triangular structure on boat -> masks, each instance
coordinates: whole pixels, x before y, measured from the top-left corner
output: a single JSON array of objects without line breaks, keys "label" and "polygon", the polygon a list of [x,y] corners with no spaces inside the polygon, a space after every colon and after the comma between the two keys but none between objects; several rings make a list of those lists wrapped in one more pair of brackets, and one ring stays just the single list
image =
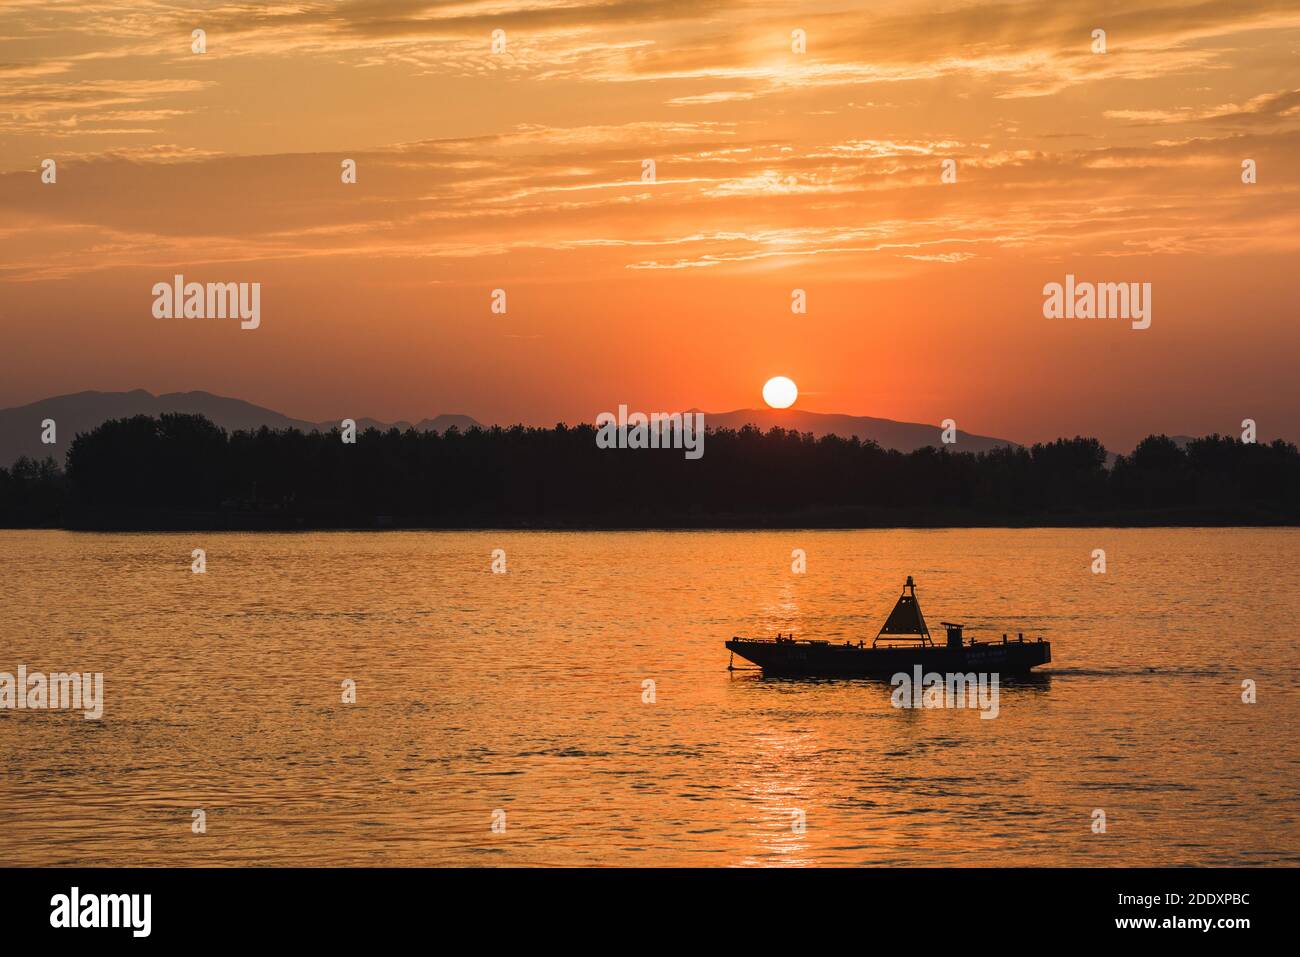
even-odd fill
[{"label": "triangular structure on boat", "polygon": [[901,595],[877,637],[873,642],[873,647],[883,637],[920,640],[925,644],[933,643],[915,595],[915,586],[912,578],[909,574]]}]

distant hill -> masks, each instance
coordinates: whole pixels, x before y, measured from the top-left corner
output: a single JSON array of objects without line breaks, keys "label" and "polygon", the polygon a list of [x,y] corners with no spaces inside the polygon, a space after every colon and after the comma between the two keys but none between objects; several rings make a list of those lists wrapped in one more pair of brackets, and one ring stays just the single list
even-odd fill
[{"label": "distant hill", "polygon": [[[770,408],[739,410],[723,413],[705,413],[706,427],[737,429],[746,424],[753,424],[765,431],[777,426],[802,433],[810,432],[819,437],[828,434],[873,440],[883,448],[907,452],[926,446],[942,447],[941,428],[937,425],[902,422],[887,419],[841,414],[818,413],[794,409],[779,410]],[[958,430],[956,443],[949,447],[956,451],[978,452],[1019,444],[1009,440],[977,435]]]},{"label": "distant hill", "polygon": [[[144,389],[125,392],[89,391],[54,397],[0,411],[0,466],[7,466],[24,454],[37,459],[52,455],[61,463],[76,433],[89,431],[108,420],[143,414],[156,416],[165,412],[201,414],[228,431],[256,429],[264,425],[271,429],[327,430],[338,425],[340,420],[317,422],[298,419],[241,400],[199,391],[153,395]],[[454,425],[462,431],[479,424],[470,416],[445,414],[422,420],[414,426],[417,430],[442,432]],[[52,446],[40,443],[41,422],[48,417],[56,422],[58,443]],[[407,422],[384,423],[370,418],[356,418],[359,429],[397,427],[403,430],[413,427]]]},{"label": "distant hill", "polygon": [[[0,466],[7,466],[23,454],[37,459],[52,455],[61,463],[75,434],[89,431],[109,419],[174,412],[201,414],[228,431],[267,428],[329,431],[339,420],[316,422],[299,419],[242,400],[200,391],[169,393],[156,396],[144,389],[125,392],[89,391],[54,397],[0,411]],[[830,434],[874,441],[885,449],[909,452],[927,446],[941,447],[941,426],[854,415],[764,408],[705,414],[707,427],[736,429],[751,423],[766,432],[776,426],[821,437]],[[385,422],[371,418],[357,418],[358,427],[444,432],[453,425],[462,431],[482,424],[468,415],[444,414],[411,423],[404,420]],[[982,452],[999,447],[1018,446],[1011,440],[958,431],[954,451]],[[56,447],[40,443],[40,424],[46,417],[56,420],[59,440]],[[1181,448],[1186,446],[1189,436],[1173,436]],[[1107,465],[1114,464],[1115,453],[1109,453]]]}]

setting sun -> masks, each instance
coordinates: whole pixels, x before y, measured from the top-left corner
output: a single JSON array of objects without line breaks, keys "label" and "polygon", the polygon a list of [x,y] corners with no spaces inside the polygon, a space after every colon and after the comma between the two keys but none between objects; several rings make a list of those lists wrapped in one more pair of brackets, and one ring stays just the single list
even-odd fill
[{"label": "setting sun", "polygon": [[782,376],[777,376],[768,380],[763,387],[763,399],[772,408],[783,409],[792,406],[798,397],[798,390],[796,384],[789,378]]}]

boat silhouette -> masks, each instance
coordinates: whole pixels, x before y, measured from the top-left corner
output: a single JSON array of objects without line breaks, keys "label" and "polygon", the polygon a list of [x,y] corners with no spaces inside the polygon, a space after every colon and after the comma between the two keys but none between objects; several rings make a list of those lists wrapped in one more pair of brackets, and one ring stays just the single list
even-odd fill
[{"label": "boat silhouette", "polygon": [[979,642],[963,638],[963,624],[943,621],[947,641],[941,645],[933,641],[916,597],[914,579],[909,575],[894,607],[875,639],[867,647],[864,641],[835,643],[828,640],[800,639],[780,634],[774,639],[735,637],[725,643],[735,659],[736,654],[758,666],[765,674],[783,676],[850,677],[888,677],[920,666],[924,671],[946,673],[995,672],[1001,675],[1027,674],[1035,666],[1051,662],[1051,645],[1040,637],[1028,642],[1021,633],[1011,641],[1005,633],[1000,641]]}]

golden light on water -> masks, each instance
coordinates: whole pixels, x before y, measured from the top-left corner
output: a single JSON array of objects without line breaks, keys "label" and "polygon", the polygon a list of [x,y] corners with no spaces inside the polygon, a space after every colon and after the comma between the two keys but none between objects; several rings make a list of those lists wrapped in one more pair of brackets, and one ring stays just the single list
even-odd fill
[{"label": "golden light on water", "polygon": [[[799,531],[800,543],[818,562],[800,576],[766,557],[789,552],[790,532],[405,532],[205,535],[210,555],[222,555],[221,574],[190,575],[156,558],[177,544],[175,535],[0,531],[7,603],[0,634],[8,661],[77,661],[107,672],[105,717],[88,740],[81,716],[0,715],[0,754],[21,756],[23,773],[0,775],[3,829],[14,865],[56,865],[76,842],[95,865],[233,866],[268,861],[313,865],[480,865],[492,808],[509,810],[509,839],[494,844],[493,863],[524,866],[837,865],[841,866],[1106,865],[1141,863],[1157,853],[1168,864],[1281,863],[1295,858],[1295,827],[1289,816],[1258,814],[1259,794],[1285,802],[1300,745],[1275,729],[1296,726],[1297,702],[1279,697],[1266,723],[1224,688],[1225,676],[1258,674],[1293,655],[1294,588],[1257,605],[1232,600],[1255,582],[1283,580],[1299,558],[1293,529],[1239,529],[1214,539],[1195,529],[1108,530],[1128,562],[1124,587],[1079,581],[1079,561],[1097,534],[1089,529]],[[975,638],[1040,629],[1055,642],[1051,675],[1004,688],[996,722],[971,709],[895,709],[888,682],[767,680],[754,671],[729,671],[724,640],[735,633],[870,642],[897,596],[897,575],[916,569],[925,613],[934,621],[961,615]],[[1086,826],[1099,794],[1132,795],[1158,793],[1126,840],[1101,839]],[[507,575],[491,575],[481,559],[497,546],[520,558]],[[205,840],[188,841],[190,808],[209,807]],[[1243,776],[1240,756],[1266,747],[1277,759]],[[342,678],[358,677],[356,704],[340,703]],[[658,680],[658,703],[642,702],[641,680]],[[1208,781],[1219,790],[1215,814],[1202,813]],[[1254,628],[1252,642],[1225,645],[1220,636]],[[67,627],[37,627],[53,607]],[[628,608],[653,610],[632,624]]]}]

